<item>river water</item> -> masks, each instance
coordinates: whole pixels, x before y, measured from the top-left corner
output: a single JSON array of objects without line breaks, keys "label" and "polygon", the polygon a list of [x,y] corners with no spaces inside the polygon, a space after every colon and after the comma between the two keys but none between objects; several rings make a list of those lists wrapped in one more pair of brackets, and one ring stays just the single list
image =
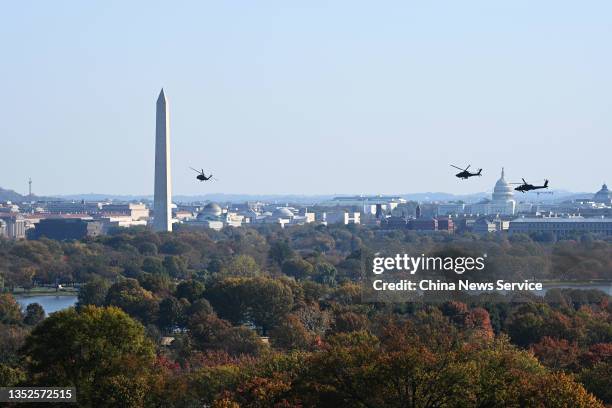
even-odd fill
[{"label": "river water", "polygon": [[77,301],[77,295],[63,295],[59,296],[55,295],[34,295],[30,296],[26,295],[15,295],[15,298],[24,311],[28,305],[32,303],[37,303],[41,305],[45,311],[47,315],[56,311],[68,308],[75,305]]},{"label": "river water", "polygon": [[[26,295],[16,295],[15,298],[24,310],[30,303],[39,303],[44,309],[47,315],[56,311],[68,308],[74,306],[77,301],[77,295],[64,295],[60,296],[54,295],[34,295],[30,296]],[[589,289],[598,289],[612,296],[612,285],[608,284],[598,284],[566,285],[560,284],[552,286],[556,288]],[[543,291],[532,292],[540,296],[544,296],[546,292],[553,287],[545,287]]]}]

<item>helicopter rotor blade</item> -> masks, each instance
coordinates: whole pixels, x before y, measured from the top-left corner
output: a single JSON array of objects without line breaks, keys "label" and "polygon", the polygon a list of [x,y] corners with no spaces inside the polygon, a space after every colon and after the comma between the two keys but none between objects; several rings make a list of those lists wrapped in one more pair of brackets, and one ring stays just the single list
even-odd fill
[{"label": "helicopter rotor blade", "polygon": [[463,170],[467,171],[470,167],[472,165],[469,165]]},{"label": "helicopter rotor blade", "polygon": [[457,166],[451,164],[450,166],[455,168],[459,170],[463,170],[461,171],[465,170]]},{"label": "helicopter rotor blade", "polygon": [[528,184],[523,177],[522,180],[524,184]]},{"label": "helicopter rotor blade", "polygon": [[188,167],[197,173],[202,173],[200,171],[192,167]]}]

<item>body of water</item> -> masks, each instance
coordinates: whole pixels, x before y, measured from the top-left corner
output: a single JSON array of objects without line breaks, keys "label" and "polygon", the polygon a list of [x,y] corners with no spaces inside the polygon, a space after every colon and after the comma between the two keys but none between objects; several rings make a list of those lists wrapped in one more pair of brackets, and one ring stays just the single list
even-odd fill
[{"label": "body of water", "polygon": [[15,295],[15,298],[24,311],[28,305],[32,303],[37,303],[41,305],[45,311],[47,315],[56,311],[68,308],[75,305],[77,301],[77,295],[30,295],[32,296],[24,295]]},{"label": "body of water", "polygon": [[[64,295],[60,296],[54,295],[15,295],[15,298],[24,311],[30,303],[37,303],[41,305],[47,314],[74,306],[78,300],[77,295]],[[590,289],[596,289],[602,291],[607,294],[612,296],[612,285],[608,284],[588,284],[566,285],[561,284],[545,287],[542,291],[532,292],[537,295],[544,296],[548,290],[555,288],[566,288],[587,290]]]}]

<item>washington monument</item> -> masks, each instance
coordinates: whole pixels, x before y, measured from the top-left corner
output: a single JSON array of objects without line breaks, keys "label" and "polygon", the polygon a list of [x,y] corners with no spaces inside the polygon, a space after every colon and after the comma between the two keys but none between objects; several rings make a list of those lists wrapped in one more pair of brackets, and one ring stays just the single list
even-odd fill
[{"label": "washington monument", "polygon": [[156,111],[156,133],[155,156],[154,205],[154,214],[153,229],[156,231],[172,231],[172,226],[171,199],[172,199],[171,188],[170,153],[170,131],[169,110],[167,101],[163,89],[162,89],[157,100]]}]

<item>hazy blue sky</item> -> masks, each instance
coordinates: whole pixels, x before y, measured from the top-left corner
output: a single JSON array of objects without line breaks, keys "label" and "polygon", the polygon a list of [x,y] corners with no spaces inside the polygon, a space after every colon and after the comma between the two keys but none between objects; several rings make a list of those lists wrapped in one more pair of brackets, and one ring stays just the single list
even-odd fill
[{"label": "hazy blue sky", "polygon": [[[462,193],[490,190],[504,165],[509,179],[539,182],[548,177],[553,188],[594,192],[612,172],[612,2],[606,1],[289,1],[195,1],[191,2],[115,1],[4,1],[0,11],[0,73],[3,95],[0,99],[0,186],[26,192],[28,175],[33,177],[35,194],[87,193],[147,194],[153,191],[155,103],[160,87],[165,87],[171,110],[173,177],[175,194],[236,193],[393,193],[435,191]],[[449,163],[483,166],[485,177],[458,182]],[[188,165],[214,171],[219,183],[197,183]]]}]

